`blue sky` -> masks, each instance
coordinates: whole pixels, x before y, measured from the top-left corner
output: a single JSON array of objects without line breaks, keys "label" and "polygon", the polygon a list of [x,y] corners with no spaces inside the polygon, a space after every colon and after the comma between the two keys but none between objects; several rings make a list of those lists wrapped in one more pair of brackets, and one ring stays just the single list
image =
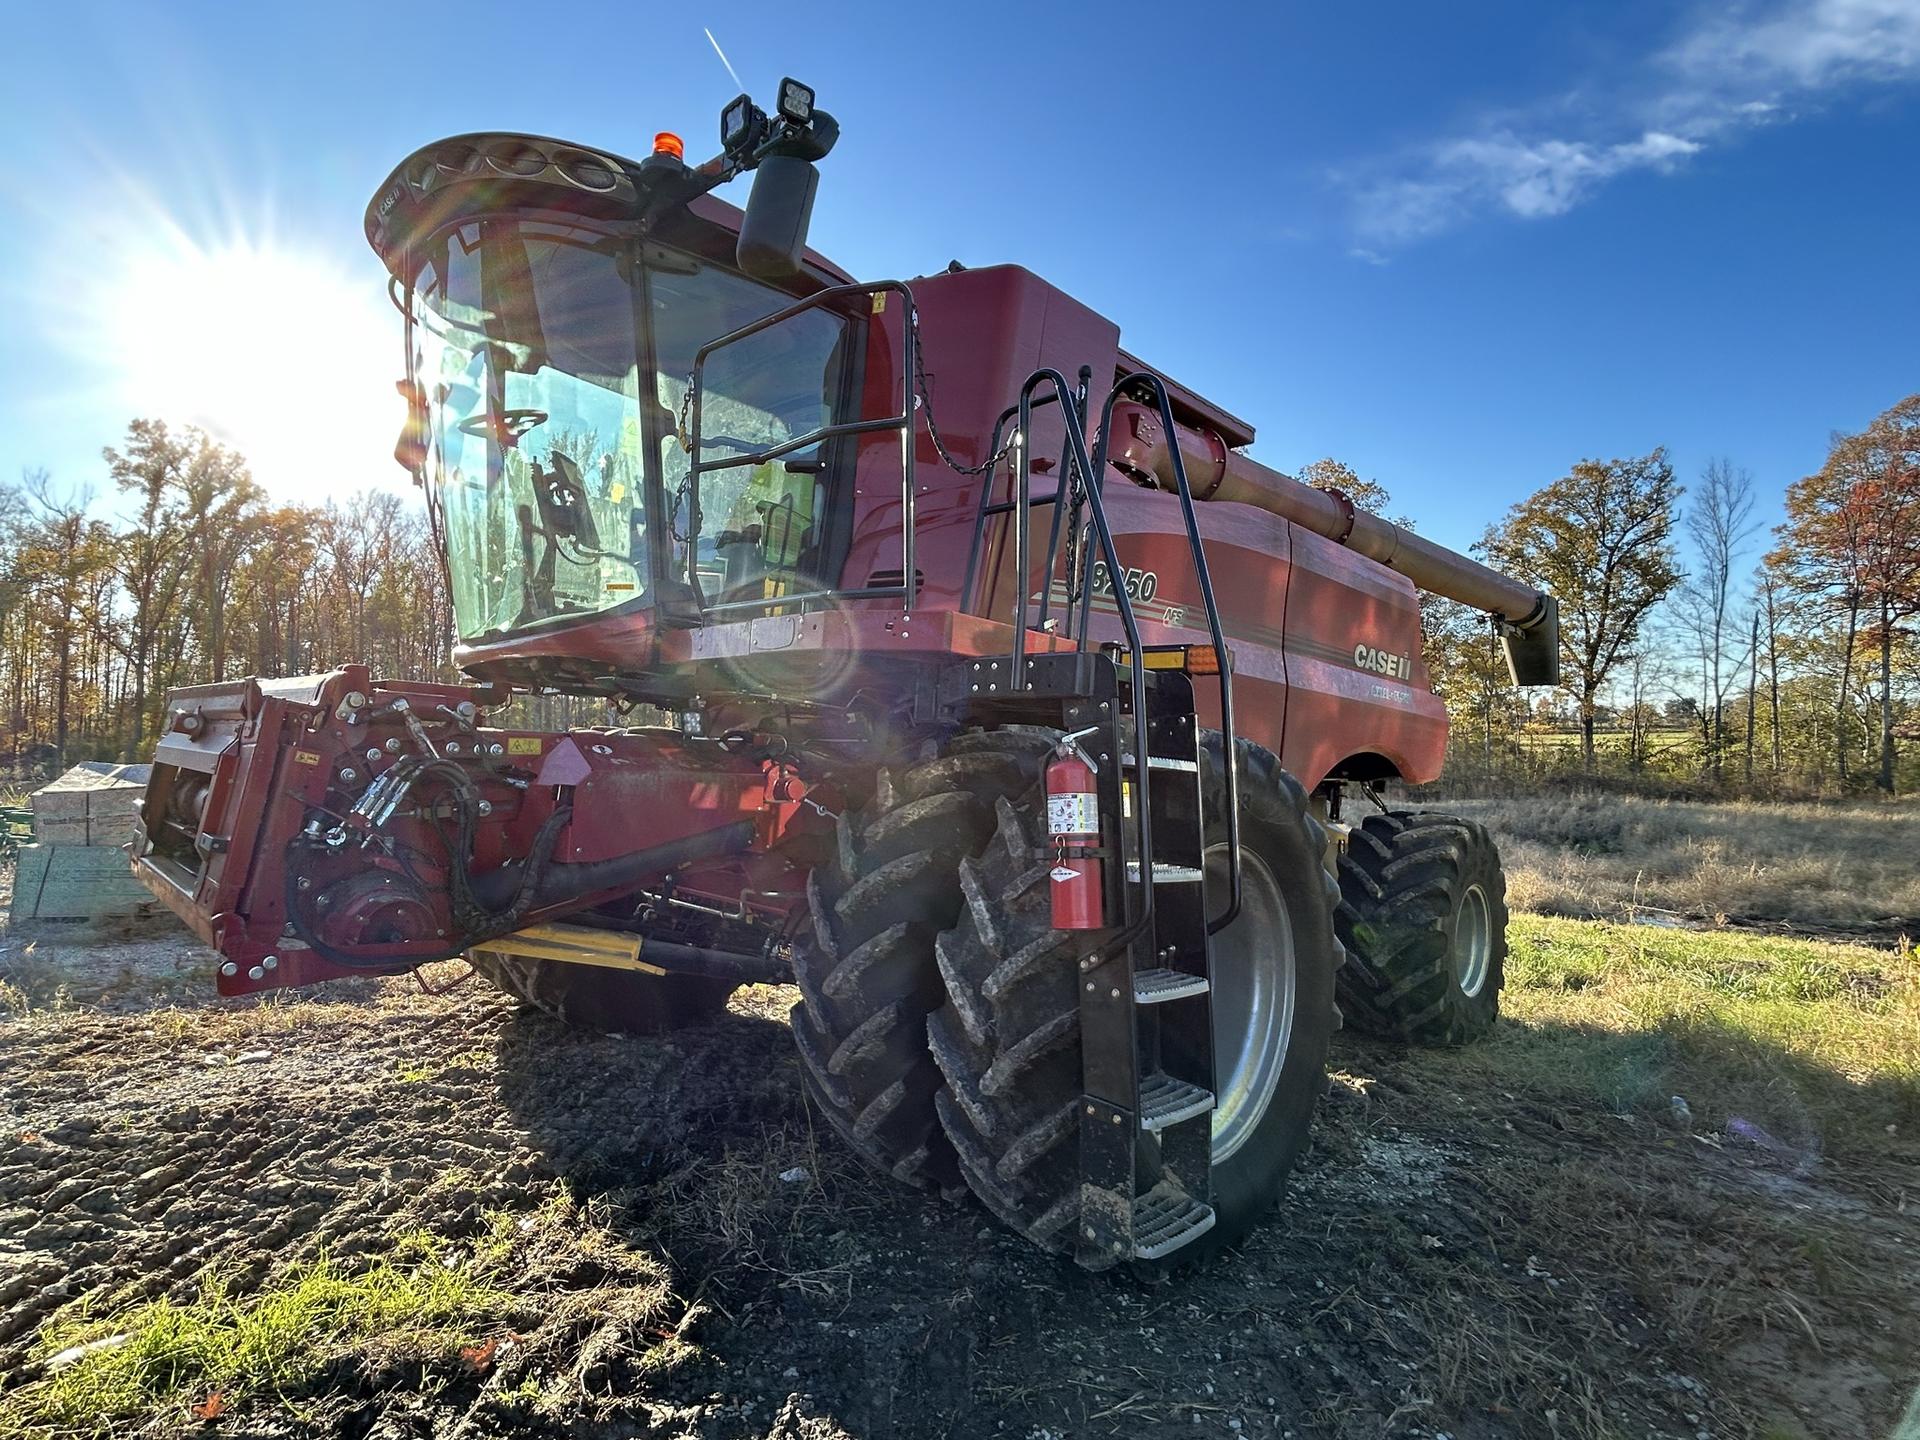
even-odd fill
[{"label": "blue sky", "polygon": [[1669,447],[1684,478],[1722,453],[1755,472],[1769,521],[1788,482],[1820,464],[1830,430],[1857,427],[1920,384],[1920,188],[1920,0],[1779,0],[1739,7],[1623,4],[1031,8],[854,6],[72,4],[10,8],[8,85],[0,93],[0,280],[10,324],[0,359],[0,476],[43,465],[67,488],[108,488],[98,453],[136,412],[206,422],[246,447],[274,493],[300,499],[391,483],[398,336],[360,226],[364,203],[393,164],[423,141],[467,129],[527,129],[637,155],[666,127],[709,154],[719,108],[736,90],[701,30],[710,24],[749,88],[766,101],[785,72],[812,82],[844,131],[825,167],[813,241],[859,276],[873,278],[1009,260],[1024,264],[1119,321],[1127,346],[1257,424],[1256,456],[1288,470],[1329,453],[1383,482],[1424,531],[1455,545],[1578,459]]}]

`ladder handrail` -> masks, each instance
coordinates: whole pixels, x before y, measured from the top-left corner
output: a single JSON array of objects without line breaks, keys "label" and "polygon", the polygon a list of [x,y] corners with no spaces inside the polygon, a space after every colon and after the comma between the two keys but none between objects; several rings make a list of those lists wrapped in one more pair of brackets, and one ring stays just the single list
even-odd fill
[{"label": "ladder handrail", "polygon": [[[1208,922],[1208,935],[1217,934],[1239,916],[1242,900],[1242,871],[1240,845],[1240,800],[1230,658],[1184,462],[1177,444],[1168,445],[1181,511],[1211,638],[1217,659],[1227,791],[1226,811],[1229,870],[1229,903],[1221,916]],[[1125,392],[1143,384],[1152,390],[1165,436],[1178,435],[1166,383],[1152,372],[1135,371],[1116,382],[1103,405],[1094,458],[1094,475],[1102,480],[1107,469],[1113,409]],[[1108,554],[1108,585],[1126,610],[1130,612],[1119,567]],[[1083,597],[1081,632],[1085,634],[1092,595],[1091,584]],[[1148,764],[1144,745],[1136,753],[1139,765]],[[1098,479],[1088,489],[1100,489]],[[1202,866],[1204,870],[1204,840],[1202,836]]]},{"label": "ladder handrail", "polygon": [[[1030,374],[1019,395],[1019,428],[1014,435],[1016,548],[1020,566],[1011,681],[1016,689],[1024,686],[1028,577],[1026,572],[1029,499],[1027,448],[1035,390],[1042,384],[1050,385],[1061,408],[1068,458],[1079,463],[1081,475],[1095,476],[1087,450],[1083,426],[1068,383],[1059,371],[1046,366]],[[1145,782],[1138,787],[1140,802],[1135,807],[1137,842],[1143,877],[1139,913],[1101,948],[1106,955],[1121,954],[1151,925],[1154,906],[1151,811]],[[1148,748],[1145,651],[1131,603],[1123,588],[1116,588],[1120,616],[1127,641],[1133,701],[1134,752],[1144,766]],[[1085,486],[1092,523],[1110,574],[1121,574],[1117,553],[1096,482]],[[1064,466],[1059,488],[1064,491],[1068,472]]]},{"label": "ladder handrail", "polygon": [[[968,613],[986,616],[986,601],[982,597],[976,604],[975,583],[980,576],[980,562],[984,553],[986,522],[991,516],[1011,512],[1015,507],[1012,499],[1002,502],[992,500],[994,484],[999,472],[999,463],[995,464],[983,477],[966,571],[960,594],[962,606],[970,607]],[[1008,422],[1018,416],[1019,406],[1017,401],[1002,411],[993,428],[987,454],[996,457],[1002,456],[1001,442]],[[1036,400],[1036,406],[1058,403],[1058,396],[1050,394]],[[1032,504],[1055,504],[1056,496],[1037,499]],[[1009,488],[1012,489],[1012,477],[1009,471]]]},{"label": "ladder handrail", "polygon": [[[1054,505],[1042,582],[1039,623],[1045,625],[1062,527],[1062,515],[1075,475],[1084,477],[1084,490],[1128,648],[1135,697],[1136,761],[1145,766],[1144,651],[1132,602],[1119,578],[1123,574],[1101,498],[1108,463],[1114,406],[1129,392],[1143,386],[1151,391],[1165,434],[1175,434],[1175,422],[1165,381],[1148,371],[1135,371],[1118,380],[1104,400],[1092,455],[1088,453],[1085,423],[1063,374],[1049,367],[1034,371],[1022,387],[1018,403],[1002,412],[993,429],[989,454],[998,455],[1007,420],[1019,417],[1008,451],[1010,494],[1005,502],[992,501],[995,472],[983,479],[963,597],[970,602],[984,546],[986,521],[992,514],[1012,515],[1016,593],[1013,630],[1014,684],[1019,685],[1026,658],[1032,565],[1030,538],[1031,510],[1036,504]],[[1183,458],[1175,446],[1171,454],[1176,492],[1210,638],[1217,656],[1227,797],[1228,901],[1223,913],[1207,921],[1207,934],[1217,934],[1238,917],[1243,903],[1240,797],[1231,660]],[[1064,422],[1061,473],[1051,496],[1032,497],[1030,453],[1032,410],[1046,403],[1060,403]],[[1067,603],[1067,630],[1084,652],[1089,640],[1094,585],[1089,577],[1082,586],[1076,623],[1071,593]],[[1142,912],[1150,917],[1152,900],[1149,803],[1143,798],[1140,809],[1145,904]],[[1045,384],[1050,392],[1036,399],[1035,391]],[[1137,933],[1137,924],[1128,924],[1127,939]]]}]

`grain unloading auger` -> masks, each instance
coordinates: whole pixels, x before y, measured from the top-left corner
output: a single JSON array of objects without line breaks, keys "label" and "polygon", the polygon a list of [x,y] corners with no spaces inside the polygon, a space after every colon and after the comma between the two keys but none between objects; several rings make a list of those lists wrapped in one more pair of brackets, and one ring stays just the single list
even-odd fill
[{"label": "grain unloading auger", "polygon": [[[405,301],[410,420],[398,453],[424,488],[452,591],[462,685],[378,679],[352,664],[325,676],[206,685],[171,694],[134,862],[143,880],[222,954],[219,988],[229,995],[464,956],[500,987],[566,1020],[634,1033],[710,1016],[743,981],[795,982],[799,1071],[822,1115],[874,1166],[910,1184],[973,1192],[1007,1224],[1090,1267],[1190,1257],[1244,1231],[1273,1199],[1306,1136],[1338,1014],[1408,1041],[1460,1043],[1493,1023],[1505,950],[1503,880],[1485,832],[1461,819],[1384,810],[1343,819],[1347,793],[1438,774],[1446,725],[1420,656],[1416,583],[1496,616],[1519,683],[1553,683],[1558,642],[1551,598],[1246,459],[1252,428],[1125,353],[1115,325],[1023,270],[1004,266],[862,285],[804,246],[817,172],[838,131],[790,81],[772,117],[741,96],[724,114],[722,154],[691,168],[671,135],[640,163],[536,136],[470,134],[419,150],[377,192],[366,230]],[[535,690],[604,698],[609,724],[553,733],[495,721],[514,693]],[[755,170],[744,215],[707,192]]]}]

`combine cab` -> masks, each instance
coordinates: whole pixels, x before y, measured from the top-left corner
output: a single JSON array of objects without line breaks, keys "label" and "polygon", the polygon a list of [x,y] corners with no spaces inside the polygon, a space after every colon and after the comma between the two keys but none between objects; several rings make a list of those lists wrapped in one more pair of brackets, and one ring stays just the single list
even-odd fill
[{"label": "combine cab", "polygon": [[[747,980],[797,983],[793,1027],[810,1096],[851,1147],[903,1183],[973,1191],[1003,1222],[1092,1268],[1190,1258],[1243,1232],[1273,1200],[1306,1137],[1339,1007],[1372,1031],[1459,1044],[1493,1023],[1506,941],[1499,860],[1474,824],[1374,805],[1381,781],[1436,776],[1446,727],[1421,661],[1416,584],[1485,609],[1502,629],[1518,683],[1553,683],[1558,644],[1552,599],[1245,458],[1253,429],[1124,352],[1117,326],[1021,269],[1004,267],[861,285],[804,246],[818,172],[838,128],[791,80],[771,117],[743,96],[725,111],[720,155],[690,168],[670,135],[642,162],[533,136],[470,135],[428,146],[400,164],[368,209],[367,234],[405,298],[410,419],[397,454],[424,488],[454,601],[462,686],[380,679],[353,665],[325,676],[199,686],[170,695],[134,865],[142,880],[222,955],[223,994],[465,958],[502,988],[571,1022],[632,1031],[695,1021]],[[490,723],[514,692],[598,696],[630,723],[544,734]],[[744,214],[707,192],[754,171]]]}]

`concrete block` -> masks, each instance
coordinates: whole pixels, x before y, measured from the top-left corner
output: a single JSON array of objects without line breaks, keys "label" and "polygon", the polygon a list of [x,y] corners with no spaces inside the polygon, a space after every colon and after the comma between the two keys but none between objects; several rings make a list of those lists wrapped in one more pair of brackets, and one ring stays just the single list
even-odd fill
[{"label": "concrete block", "polygon": [[104,874],[131,873],[131,863],[126,850],[116,846],[94,845],[89,847],[57,846],[61,869],[70,873]]},{"label": "concrete block", "polygon": [[91,820],[84,812],[75,818],[35,816],[35,837],[38,844],[87,847],[90,843]]},{"label": "concrete block", "polygon": [[52,853],[51,848],[43,845],[25,845],[18,850],[10,910],[11,917],[15,923],[32,918]]},{"label": "concrete block", "polygon": [[[43,843],[66,845],[119,845],[131,836],[132,824],[150,767],[117,765],[107,762],[82,762],[31,796],[37,838]],[[84,831],[75,829],[70,822],[105,821]]]},{"label": "concrete block", "polygon": [[50,786],[33,793],[30,803],[37,822],[59,819],[84,818],[89,814],[91,797],[88,790],[79,788],[57,789]]},{"label": "concrete block", "polygon": [[122,812],[103,814],[96,813],[89,817],[89,844],[96,847],[120,847],[134,838],[135,813],[131,810]]}]

